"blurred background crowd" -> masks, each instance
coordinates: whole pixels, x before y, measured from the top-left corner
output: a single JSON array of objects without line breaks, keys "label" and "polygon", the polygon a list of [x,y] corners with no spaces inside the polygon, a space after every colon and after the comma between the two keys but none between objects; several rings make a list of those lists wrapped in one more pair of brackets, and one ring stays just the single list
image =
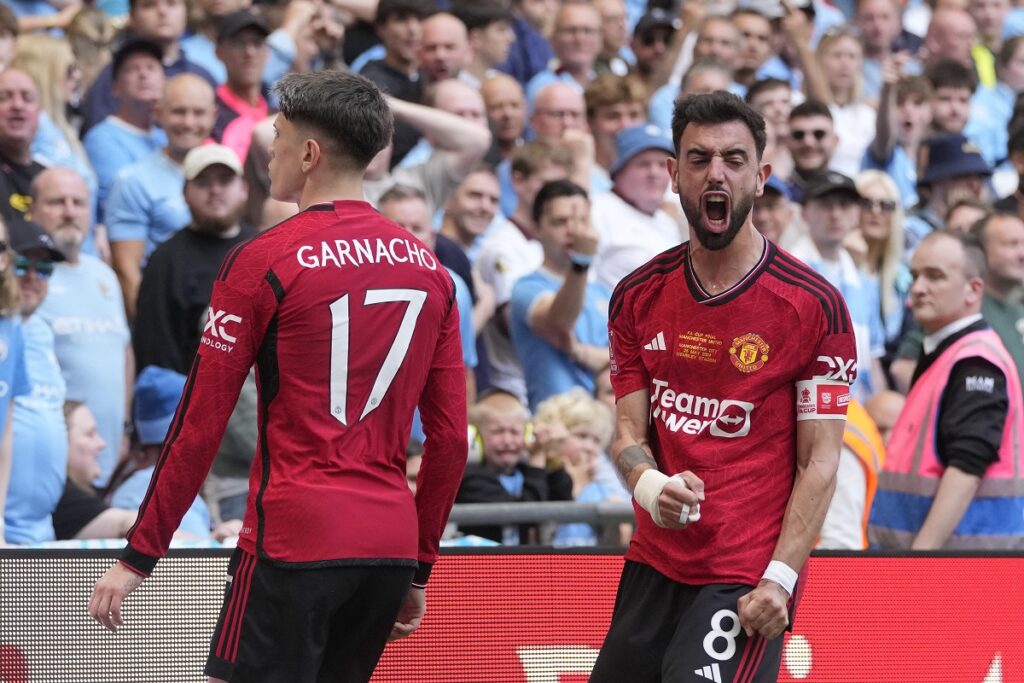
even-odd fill
[{"label": "blurred background crowd", "polygon": [[[275,108],[272,85],[287,72],[348,68],[376,82],[387,94],[397,122],[394,139],[367,170],[366,199],[429,246],[457,283],[473,442],[458,502],[629,501],[607,455],[613,429],[607,326],[610,291],[637,266],[689,237],[667,170],[673,104],[682,95],[727,90],[745,99],[767,121],[770,180],[753,207],[755,227],[833,282],[845,298],[857,336],[859,366],[837,496],[821,542],[826,547],[863,548],[865,523],[888,439],[926,343],[908,305],[914,249],[929,233],[946,228],[974,234],[985,251],[983,316],[1023,368],[1024,190],[1024,124],[1017,97],[1024,88],[1024,9],[1007,0],[575,0],[94,0],[5,0],[0,6],[0,470],[1,540],[13,545],[122,536],[135,519],[205,326],[211,325],[230,344],[230,321],[211,321],[206,306],[221,260],[232,247],[292,215],[297,207],[270,199],[267,169]],[[230,537],[241,527],[256,436],[255,379],[249,378],[206,486],[179,530],[183,538]],[[461,532],[503,543],[595,544],[599,529],[568,523],[542,535],[536,526],[470,527]],[[424,435],[416,424],[408,447],[408,477],[413,489]],[[631,531],[625,524],[610,536],[623,544]],[[676,339],[654,339],[650,344],[672,350]]]}]

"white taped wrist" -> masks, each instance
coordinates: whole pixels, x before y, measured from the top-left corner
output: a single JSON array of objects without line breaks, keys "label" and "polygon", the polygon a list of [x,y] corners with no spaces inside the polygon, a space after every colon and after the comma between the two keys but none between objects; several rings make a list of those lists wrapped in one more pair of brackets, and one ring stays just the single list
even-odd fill
[{"label": "white taped wrist", "polygon": [[670,481],[670,477],[655,469],[651,468],[643,471],[634,488],[634,498],[651,516],[654,522],[660,527],[665,526],[661,518],[658,502],[660,495],[666,484]]},{"label": "white taped wrist", "polygon": [[761,579],[776,583],[783,587],[790,596],[792,596],[798,576],[797,572],[785,563],[780,561],[772,560],[769,564],[764,573]]}]

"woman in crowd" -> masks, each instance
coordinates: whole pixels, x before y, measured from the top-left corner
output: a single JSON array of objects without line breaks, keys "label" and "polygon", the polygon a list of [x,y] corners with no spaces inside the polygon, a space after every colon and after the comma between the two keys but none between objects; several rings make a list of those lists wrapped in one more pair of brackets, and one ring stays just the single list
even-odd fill
[{"label": "woman in crowd", "polygon": [[859,40],[852,30],[840,27],[826,32],[818,45],[816,55],[831,94],[829,105],[839,142],[831,160],[830,167],[852,177],[860,170],[865,151],[875,136],[876,112],[863,98],[863,50]]},{"label": "woman in crowd", "polygon": [[903,333],[906,320],[906,303],[912,279],[902,258],[904,243],[903,210],[897,185],[888,174],[875,170],[867,170],[856,176],[855,182],[862,199],[861,221],[858,231],[853,233],[850,241],[861,243],[852,250],[863,272],[878,282],[879,288],[882,321],[885,331],[887,355],[895,350]]},{"label": "woman in crowd", "polygon": [[123,538],[135,520],[136,514],[134,510],[111,508],[103,501],[91,484],[101,473],[98,456],[106,444],[98,432],[94,416],[86,405],[79,401],[65,401],[64,412],[68,435],[68,477],[63,494],[52,516],[56,540],[104,538]]}]

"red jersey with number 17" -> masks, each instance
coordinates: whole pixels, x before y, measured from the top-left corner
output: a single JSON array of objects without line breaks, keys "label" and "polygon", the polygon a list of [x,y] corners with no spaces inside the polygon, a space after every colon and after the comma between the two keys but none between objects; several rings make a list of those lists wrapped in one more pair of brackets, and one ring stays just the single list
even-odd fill
[{"label": "red jersey with number 17", "polygon": [[[465,382],[453,281],[428,248],[364,202],[342,201],[313,206],[230,252],[217,278],[200,347],[123,560],[146,573],[165,551],[175,528],[205,479],[241,385],[255,364],[259,396],[259,439],[251,474],[247,509],[239,547],[279,565],[372,564],[412,565],[432,562],[465,465],[467,448]],[[415,502],[405,480],[405,447],[417,403],[427,438]]]},{"label": "red jersey with number 17", "polygon": [[649,441],[660,470],[669,476],[689,469],[704,481],[706,496],[699,521],[682,530],[660,529],[645,510],[636,505],[638,525],[626,558],[648,564],[672,580],[689,584],[730,583],[756,585],[772,557],[793,485],[796,465],[796,422],[802,419],[844,419],[850,386],[856,374],[854,332],[840,292],[804,264],[767,241],[758,264],[732,289],[713,296],[703,289],[690,263],[688,243],[663,253],[622,280],[612,295],[609,313],[613,385],[618,398],[640,390],[648,390],[651,402]]}]

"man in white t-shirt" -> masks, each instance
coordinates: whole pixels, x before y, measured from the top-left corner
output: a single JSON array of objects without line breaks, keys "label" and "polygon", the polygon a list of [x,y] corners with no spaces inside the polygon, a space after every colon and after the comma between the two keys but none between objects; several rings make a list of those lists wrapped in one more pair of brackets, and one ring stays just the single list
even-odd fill
[{"label": "man in white t-shirt", "polygon": [[595,196],[591,207],[591,222],[599,236],[599,247],[591,270],[592,279],[613,289],[621,279],[657,255],[687,239],[687,230],[661,208],[670,179],[665,160],[674,153],[671,139],[663,130],[652,124],[642,124],[621,130],[616,138],[617,158],[609,169],[613,184],[612,190]]}]

